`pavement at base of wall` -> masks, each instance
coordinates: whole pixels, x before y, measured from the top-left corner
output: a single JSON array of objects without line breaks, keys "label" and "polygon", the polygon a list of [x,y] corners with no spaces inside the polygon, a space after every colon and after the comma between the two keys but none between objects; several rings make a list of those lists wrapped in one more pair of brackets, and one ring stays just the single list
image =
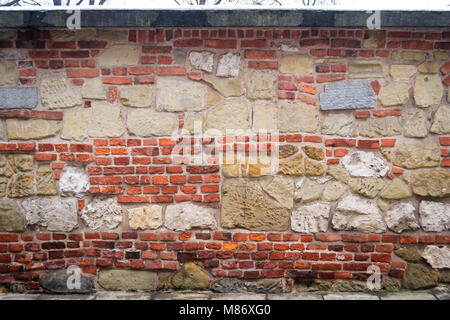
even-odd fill
[{"label": "pavement at base of wall", "polygon": [[122,292],[100,291],[94,294],[80,295],[61,295],[39,294],[22,294],[8,293],[0,294],[0,300],[235,300],[239,301],[246,300],[450,300],[450,291],[447,287],[438,289],[415,291],[407,291],[375,293],[341,292],[337,293],[333,292],[304,292],[277,294],[230,293],[213,293],[209,291],[187,292],[154,292],[150,293],[146,292]]}]

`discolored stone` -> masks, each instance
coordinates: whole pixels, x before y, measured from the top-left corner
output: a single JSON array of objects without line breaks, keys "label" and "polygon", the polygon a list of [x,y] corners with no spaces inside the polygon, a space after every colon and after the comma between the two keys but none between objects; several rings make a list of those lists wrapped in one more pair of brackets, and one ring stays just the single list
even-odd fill
[{"label": "discolored stone", "polygon": [[279,145],[278,155],[279,159],[282,159],[287,158],[297,153],[298,151],[298,147],[293,145],[281,145],[280,147]]},{"label": "discolored stone", "polygon": [[213,106],[215,105],[222,100],[222,97],[218,94],[217,93],[212,91],[213,90],[209,90],[207,94],[206,101],[207,101],[206,103],[208,108]]},{"label": "discolored stone", "polygon": [[344,184],[335,181],[335,182],[328,183],[325,188],[322,195],[322,199],[323,201],[332,202],[336,201],[346,192],[347,188]]},{"label": "discolored stone", "polygon": [[414,99],[417,106],[425,108],[428,107],[438,105],[440,104],[444,93],[443,87],[441,79],[439,75],[417,75],[414,85]]},{"label": "discolored stone", "polygon": [[276,73],[272,72],[256,70],[249,69],[245,71],[243,77],[244,83],[246,90],[247,97],[252,100],[263,99],[271,99],[275,97],[277,76]]},{"label": "discolored stone", "polygon": [[[89,277],[81,273],[75,275],[76,270],[72,270],[68,268],[66,271],[66,269],[42,273],[39,276],[39,285],[43,288],[45,292],[53,294],[86,294],[95,292],[94,281],[92,277]],[[74,285],[69,287],[68,285],[69,283]],[[75,284],[74,280],[80,281]]]},{"label": "discolored stone", "polygon": [[389,167],[387,163],[381,158],[376,156],[374,153],[361,151],[357,151],[347,155],[343,158],[342,163],[347,171],[354,177],[384,177],[389,171]]},{"label": "discolored stone", "polygon": [[275,104],[269,103],[265,103],[257,102],[253,104],[253,131],[257,132],[261,132],[261,134],[268,134],[273,131],[277,129],[277,108]]},{"label": "discolored stone", "polygon": [[210,207],[202,206],[187,202],[167,206],[165,214],[165,227],[171,230],[182,231],[196,228],[203,229],[217,229],[217,222],[215,217],[216,209]]},{"label": "discolored stone", "polygon": [[8,179],[4,177],[0,177],[0,197],[2,197],[6,196],[7,187],[8,181]]},{"label": "discolored stone", "polygon": [[349,180],[349,184],[350,188],[353,193],[357,193],[365,197],[370,198],[375,198],[377,195],[383,188],[385,184],[383,179],[375,178],[353,178]]},{"label": "discolored stone", "polygon": [[289,209],[293,209],[294,186],[294,182],[292,178],[288,177],[278,176],[273,177],[266,177],[261,180],[260,184],[263,190],[270,196],[276,200],[280,204],[285,207]]},{"label": "discolored stone", "polygon": [[179,271],[172,277],[171,282],[171,287],[178,290],[204,290],[209,289],[210,284],[211,280],[209,274],[193,262],[189,262],[184,265],[183,269]]},{"label": "discolored stone", "polygon": [[129,112],[127,120],[127,127],[129,132],[134,135],[139,136],[145,137],[152,136],[170,136],[176,132],[178,128],[178,121],[175,115],[170,113],[163,113],[155,112],[151,110],[143,109],[138,110],[133,110]]},{"label": "discolored stone", "polygon": [[331,176],[335,179],[345,184],[347,184],[348,183],[349,175],[345,168],[341,166],[334,165],[332,166],[328,166],[327,172],[328,173],[326,174]]},{"label": "discolored stone", "polygon": [[[95,30],[91,30],[91,32],[95,32],[96,30],[96,35],[95,38],[103,40],[110,41],[124,42],[128,40],[128,34],[127,30],[106,29],[95,29]],[[82,31],[84,30],[78,30],[78,33]],[[77,37],[80,37],[79,33]]]},{"label": "discolored stone", "polygon": [[19,78],[19,74],[16,62],[12,61],[4,60],[5,61],[0,61],[0,86],[16,86],[18,83]]},{"label": "discolored stone", "polygon": [[416,72],[416,66],[412,65],[391,65],[390,72],[390,74],[394,80],[409,80]]},{"label": "discolored stone", "polygon": [[404,123],[403,121],[404,137],[422,138],[428,136],[428,123],[426,114],[422,110],[416,109],[411,109],[403,113],[403,117]]},{"label": "discolored stone", "polygon": [[63,169],[60,175],[59,184],[59,191],[62,196],[74,196],[80,198],[87,194],[89,190],[89,176],[84,167],[66,164]]},{"label": "discolored stone", "polygon": [[422,254],[422,256],[428,263],[432,268],[437,269],[449,269],[450,267],[450,250],[448,247],[444,246],[440,247],[433,245],[428,245],[424,250]]},{"label": "discolored stone", "polygon": [[326,113],[322,123],[321,132],[323,134],[329,135],[348,136],[355,136],[356,131],[354,126],[352,117],[351,117],[346,114],[336,113],[338,114],[330,114]]},{"label": "discolored stone", "polygon": [[299,189],[295,194],[295,201],[300,201],[304,203],[311,202],[320,199],[323,190],[323,186],[315,182],[308,179],[306,179]]},{"label": "discolored stone", "polygon": [[441,170],[434,170],[432,171],[413,172],[411,176],[411,184],[414,194],[422,196],[441,197],[450,197],[450,172]]},{"label": "discolored stone", "polygon": [[205,123],[205,121],[203,113],[186,113],[185,116],[184,121],[183,130],[187,131],[190,134],[195,134],[200,135],[203,131]]},{"label": "discolored stone", "polygon": [[94,200],[85,206],[81,213],[81,218],[86,224],[90,229],[96,230],[101,229],[105,229],[109,230],[114,229],[118,227],[122,221],[122,208],[116,203],[115,199],[111,198],[106,199],[98,198],[94,198]]},{"label": "discolored stone", "polygon": [[445,231],[450,229],[450,205],[446,203],[443,203],[424,200],[420,202],[419,209],[420,224],[425,231],[432,232],[438,232]]},{"label": "discolored stone", "polygon": [[9,184],[8,191],[8,197],[13,198],[19,198],[28,197],[34,195],[34,178],[33,174],[18,173],[13,176]]},{"label": "discolored stone", "polygon": [[129,209],[128,211],[129,225],[131,229],[135,230],[142,229],[140,230],[153,229],[157,229],[162,226],[163,221],[162,212],[162,207],[158,205],[152,205],[148,206]]},{"label": "discolored stone", "polygon": [[230,52],[228,52],[220,57],[218,63],[216,74],[216,76],[223,77],[236,77],[239,75],[240,65],[241,63],[239,54],[234,54]]},{"label": "discolored stone", "polygon": [[409,92],[411,87],[409,83],[399,82],[393,82],[381,88],[378,98],[382,106],[388,107],[391,106],[400,106],[408,103],[409,99]]},{"label": "discolored stone", "polygon": [[0,199],[0,232],[20,232],[24,231],[23,220],[21,210],[16,201],[10,199],[4,198],[6,199]]},{"label": "discolored stone", "polygon": [[371,118],[364,120],[359,123],[359,134],[362,136],[373,138],[377,137],[401,135],[402,131],[402,127],[400,121],[397,117],[383,117],[381,118]]},{"label": "discolored stone", "polygon": [[120,99],[123,105],[126,106],[140,108],[150,107],[154,105],[153,98],[153,91],[151,86],[136,86],[132,87],[122,88],[120,91]]},{"label": "discolored stone", "polygon": [[436,286],[438,282],[439,276],[439,272],[426,267],[420,264],[408,264],[403,278],[403,287],[406,289],[410,289],[415,290],[428,288]]},{"label": "discolored stone", "polygon": [[379,78],[387,77],[388,71],[388,66],[383,62],[379,60],[350,60],[348,66],[349,79]]},{"label": "discolored stone", "polygon": [[8,163],[10,163],[9,158],[13,155],[8,156],[8,158],[4,155],[0,154],[0,176],[3,176],[10,177],[13,175],[14,171],[9,167]]},{"label": "discolored stone", "polygon": [[94,79],[87,79],[83,80],[85,81],[83,86],[81,90],[81,94],[84,99],[106,100],[107,99],[107,95],[106,91],[103,86],[101,79],[97,78],[92,78]]},{"label": "discolored stone", "polygon": [[341,200],[338,204],[335,210],[335,213],[332,219],[332,224],[334,229],[339,230],[380,233],[386,231],[386,227],[384,223],[380,212],[375,202],[369,200],[356,195],[349,195]]},{"label": "discolored stone", "polygon": [[424,61],[427,57],[427,53],[423,52],[405,51],[393,51],[391,55],[391,59],[394,61],[411,62],[419,62]]},{"label": "discolored stone", "polygon": [[90,126],[88,131],[90,137],[100,138],[103,137],[113,138],[122,136],[125,130],[122,118],[121,110],[119,105],[115,105],[104,102],[97,102],[93,101],[91,109],[92,109]]},{"label": "discolored stone", "polygon": [[41,139],[53,136],[59,132],[59,128],[56,121],[43,120],[39,119],[24,120],[12,119],[7,119],[6,122],[8,137],[11,140],[26,140]]},{"label": "discolored stone", "polygon": [[210,85],[224,97],[238,97],[244,94],[243,89],[240,80],[236,79],[225,79],[219,78],[207,77],[203,80]]},{"label": "discolored stone", "polygon": [[301,176],[303,175],[302,154],[298,154],[298,155],[286,160],[279,161],[278,166],[278,174],[293,176]]},{"label": "discolored stone", "polygon": [[438,143],[430,141],[409,141],[407,142],[401,142],[397,144],[393,156],[392,161],[394,165],[401,167],[410,169],[423,168],[435,167],[439,166],[440,160],[440,147]]},{"label": "discolored stone", "polygon": [[37,171],[36,178],[36,195],[57,195],[58,191],[52,169],[49,164],[44,164],[39,166]]},{"label": "discolored stone", "polygon": [[41,81],[40,90],[40,94],[42,105],[46,107],[51,110],[52,109],[70,108],[72,107],[79,106],[83,103],[81,99],[74,91],[69,85],[66,79],[62,76],[46,76]]},{"label": "discolored stone", "polygon": [[98,284],[103,288],[107,290],[116,291],[156,291],[158,284],[158,278],[157,273],[148,271],[138,270],[129,270],[107,269],[100,269],[98,277]]},{"label": "discolored stone", "polygon": [[282,132],[302,132],[315,133],[318,128],[318,110],[316,107],[302,103],[280,102],[278,108],[278,129]]},{"label": "discolored stone", "polygon": [[320,106],[321,110],[337,110],[350,109],[373,108],[375,104],[376,100],[375,94],[369,82],[360,80],[354,81],[343,81],[325,84],[324,90],[320,95]]},{"label": "discolored stone", "polygon": [[235,99],[226,100],[208,112],[207,116],[206,125],[209,134],[215,135],[220,134],[232,135],[240,130],[246,130],[250,128],[248,107],[246,99],[240,98],[233,98]]},{"label": "discolored stone", "polygon": [[385,48],[386,42],[386,30],[365,30],[363,42],[363,48]]},{"label": "discolored stone", "polygon": [[419,65],[418,70],[420,73],[429,74],[435,74],[439,72],[439,62],[435,61],[426,61]]},{"label": "discolored stone", "polygon": [[326,166],[324,162],[319,162],[311,160],[307,158],[305,160],[305,175],[308,176],[321,176],[325,174]]},{"label": "discolored stone", "polygon": [[309,75],[314,72],[314,68],[312,59],[308,56],[304,55],[283,55],[280,60],[280,73],[285,74]]},{"label": "discolored stone", "polygon": [[50,36],[53,41],[72,41],[76,39],[76,32],[75,30],[71,30],[59,29],[57,30],[50,30]]},{"label": "discolored stone", "polygon": [[22,205],[25,210],[25,217],[28,226],[36,226],[44,228],[49,231],[62,232],[70,232],[78,226],[78,222],[77,205],[74,199],[63,199],[47,197],[41,197],[37,198],[29,198],[22,202]]},{"label": "discolored stone", "polygon": [[326,232],[328,228],[328,222],[330,214],[331,205],[319,203],[315,203],[315,204],[299,206],[292,212],[291,221],[291,229],[296,232],[308,233],[321,232]]},{"label": "discolored stone", "polygon": [[137,45],[127,45],[123,44],[121,45],[114,45],[110,46],[104,50],[97,58],[99,67],[110,67],[131,66],[136,66],[139,62],[140,51]]},{"label": "discolored stone", "polygon": [[394,200],[398,200],[402,199],[409,198],[412,196],[411,192],[408,187],[403,181],[398,178],[394,178],[393,182],[381,193],[380,197],[385,199]]},{"label": "discolored stone", "polygon": [[207,86],[200,83],[188,80],[160,77],[157,81],[156,90],[156,110],[159,111],[175,112],[194,111],[200,111],[206,108],[206,96],[208,92]]},{"label": "discolored stone", "polygon": [[324,160],[325,156],[324,150],[320,147],[312,146],[303,146],[302,149],[309,158],[316,160]]},{"label": "discolored stone", "polygon": [[189,55],[189,60],[192,66],[197,69],[206,71],[207,72],[211,72],[213,71],[214,63],[214,53],[206,51],[199,52],[197,51],[192,51]]},{"label": "discolored stone", "polygon": [[394,204],[387,209],[384,215],[384,219],[389,229],[395,232],[400,233],[404,231],[412,231],[416,230],[420,228],[415,217],[415,213],[416,209],[411,202],[400,202]]},{"label": "discolored stone", "polygon": [[66,140],[83,141],[87,138],[90,114],[90,109],[78,109],[76,110],[68,110],[64,111],[63,121],[61,134],[61,138]]},{"label": "discolored stone", "polygon": [[276,202],[268,199],[255,182],[248,181],[226,180],[223,184],[222,188],[221,219],[223,228],[242,228],[255,231],[283,231],[287,230],[289,222],[289,210]]},{"label": "discolored stone", "polygon": [[8,161],[12,169],[16,172],[21,171],[19,172],[24,172],[33,171],[34,169],[34,165],[35,163],[34,158],[32,155],[22,154],[12,154],[8,156]]},{"label": "discolored stone", "polygon": [[448,105],[441,105],[434,114],[433,123],[431,127],[430,132],[438,134],[449,134],[450,132],[450,106]]}]

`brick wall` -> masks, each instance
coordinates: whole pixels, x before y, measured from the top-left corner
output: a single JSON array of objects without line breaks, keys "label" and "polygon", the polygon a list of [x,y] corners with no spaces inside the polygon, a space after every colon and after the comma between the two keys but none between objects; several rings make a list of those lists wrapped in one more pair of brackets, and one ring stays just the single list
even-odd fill
[{"label": "brick wall", "polygon": [[[401,247],[417,248],[420,254],[428,247],[448,255],[450,216],[449,190],[450,100],[448,88],[450,84],[450,30],[273,29],[172,29],[132,30],[5,30],[0,37],[0,154],[0,285],[10,289],[19,282],[28,290],[41,290],[38,277],[45,272],[78,264],[86,274],[97,275],[106,268],[177,272],[189,261],[198,261],[213,279],[229,277],[251,281],[266,278],[284,279],[289,290],[295,281],[319,279],[366,280],[369,266],[378,265],[384,277],[402,279],[409,262],[393,252]],[[430,273],[433,266],[444,275],[448,272],[425,254],[421,264]],[[242,130],[239,134],[224,131],[229,128]],[[192,119],[200,123],[196,131]]]}]

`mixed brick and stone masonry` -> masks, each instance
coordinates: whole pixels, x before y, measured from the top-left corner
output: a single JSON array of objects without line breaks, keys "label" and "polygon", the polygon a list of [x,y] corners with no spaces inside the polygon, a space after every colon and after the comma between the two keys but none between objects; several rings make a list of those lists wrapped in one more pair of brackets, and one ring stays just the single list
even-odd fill
[{"label": "mixed brick and stone masonry", "polygon": [[248,290],[289,290],[306,283],[330,290],[337,287],[364,289],[371,265],[380,268],[385,289],[407,288],[418,289],[449,281],[450,253],[450,156],[450,30],[399,29],[375,30],[349,29],[212,28],[188,29],[161,29],[1,30],[0,40],[0,290],[61,291],[60,282],[68,277],[65,269],[74,264],[83,270],[83,290],[103,290],[210,289],[219,291]]}]

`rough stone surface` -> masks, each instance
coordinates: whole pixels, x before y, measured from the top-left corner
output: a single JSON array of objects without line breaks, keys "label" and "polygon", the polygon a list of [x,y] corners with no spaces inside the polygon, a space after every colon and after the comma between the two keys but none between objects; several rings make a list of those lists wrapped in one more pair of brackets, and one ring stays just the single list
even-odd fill
[{"label": "rough stone surface", "polygon": [[240,80],[236,79],[228,79],[208,77],[203,80],[210,85],[224,97],[238,97],[242,95],[244,93]]},{"label": "rough stone surface", "polygon": [[299,151],[298,147],[293,145],[280,145],[278,149],[278,155],[279,159],[282,159],[287,158],[293,155]]},{"label": "rough stone surface", "polygon": [[57,195],[58,191],[52,169],[49,164],[41,164],[38,168],[36,176],[36,195]]},{"label": "rough stone surface", "polygon": [[98,67],[110,67],[129,66],[133,66],[139,64],[139,59],[140,51],[138,46],[132,45],[121,45],[114,45],[110,46],[103,51],[98,57]]},{"label": "rough stone surface", "polygon": [[153,90],[151,86],[133,86],[135,87],[122,88],[120,91],[120,99],[123,105],[125,106],[141,108],[149,107],[153,106]]},{"label": "rough stone surface", "polygon": [[88,99],[103,100],[107,99],[107,95],[106,91],[103,86],[101,79],[97,78],[92,78],[94,79],[85,79],[85,82],[81,90],[81,94],[84,99]]},{"label": "rough stone surface", "polygon": [[246,89],[246,93],[248,98],[253,100],[262,99],[270,99],[275,98],[277,77],[276,73],[272,72],[263,71],[250,69],[245,71],[243,76],[244,84]]},{"label": "rough stone surface", "polygon": [[151,136],[171,136],[178,128],[178,121],[175,115],[168,113],[164,113],[154,112],[151,110],[143,109],[138,110],[133,110],[128,114],[127,123],[127,127],[130,133],[135,135],[144,137]]},{"label": "rough stone surface", "polygon": [[440,247],[433,245],[428,245],[424,250],[422,254],[422,257],[430,264],[432,268],[437,269],[439,269],[450,268],[450,250],[448,247],[444,246]]},{"label": "rough stone surface", "polygon": [[378,233],[385,232],[386,228],[379,210],[375,202],[369,200],[356,195],[349,195],[342,199],[337,205],[332,221],[333,229],[339,230],[365,232],[371,232]]},{"label": "rough stone surface", "polygon": [[199,52],[197,51],[192,51],[189,55],[189,60],[192,66],[193,66],[197,69],[206,71],[207,72],[211,72],[213,71],[214,63],[214,53],[206,51]]},{"label": "rough stone surface", "polygon": [[408,264],[403,278],[403,287],[407,289],[411,289],[415,290],[428,288],[436,286],[438,281],[439,276],[439,272],[436,271],[419,264]]},{"label": "rough stone surface", "polygon": [[255,182],[248,181],[226,180],[223,184],[222,189],[221,218],[223,228],[242,228],[257,231],[284,231],[288,229],[289,219],[289,210],[276,202],[267,198]]},{"label": "rough stone surface", "polygon": [[224,101],[219,105],[213,109],[209,111],[207,115],[206,126],[209,132],[217,134],[226,134],[227,130],[231,135],[233,134],[229,131],[238,130],[246,130],[250,128],[249,117],[249,113],[246,99],[238,98],[233,99]]},{"label": "rough stone surface", "polygon": [[192,203],[187,202],[167,206],[165,213],[165,224],[166,228],[177,231],[181,231],[193,229],[217,229],[217,222],[215,217],[216,209],[209,207],[196,205]]},{"label": "rough stone surface", "polygon": [[402,105],[406,104],[409,100],[409,91],[411,87],[409,83],[399,82],[393,82],[381,88],[380,92],[378,97],[381,104],[386,107],[391,106],[395,106]]},{"label": "rough stone surface", "polygon": [[384,219],[389,229],[394,231],[398,233],[405,231],[409,231],[418,230],[419,226],[415,217],[416,210],[411,202],[402,202],[391,205],[386,211],[384,215]]},{"label": "rough stone surface", "polygon": [[8,156],[8,161],[12,169],[16,172],[20,171],[24,172],[33,171],[35,163],[33,155],[21,154],[12,154]]},{"label": "rough stone surface", "polygon": [[128,210],[129,225],[131,229],[135,230],[142,229],[140,230],[153,229],[157,229],[162,226],[163,220],[162,207],[158,205],[151,205],[147,206],[134,208]]},{"label": "rough stone surface", "polygon": [[81,218],[89,228],[95,230],[108,229],[113,229],[117,228],[122,221],[122,208],[116,203],[115,199],[111,198],[105,199],[98,198],[94,198],[94,200],[85,206],[81,213]]},{"label": "rough stone surface", "polygon": [[405,51],[393,51],[391,57],[393,61],[412,62],[419,62],[424,61],[427,57],[427,53],[423,52]]},{"label": "rough stone surface", "polygon": [[416,247],[404,247],[396,250],[394,252],[397,256],[408,262],[413,263],[417,263],[421,261],[421,256]]},{"label": "rough stone surface", "polygon": [[0,200],[0,232],[21,232],[24,230],[24,226],[23,219],[20,207],[18,205],[15,201],[10,199],[5,198]]},{"label": "rough stone surface", "polygon": [[305,164],[305,175],[308,176],[322,176],[324,175],[326,170],[326,166],[324,162],[319,162],[311,160],[307,158],[306,158],[304,162]]},{"label": "rough stone surface", "polygon": [[136,270],[101,269],[98,276],[98,284],[106,290],[119,291],[156,291],[158,282],[158,277],[155,272]]},{"label": "rough stone surface", "polygon": [[324,160],[325,156],[324,150],[320,147],[314,146],[303,146],[302,149],[305,154],[310,158],[316,160]]},{"label": "rough stone surface", "polygon": [[349,180],[349,187],[353,193],[357,193],[365,197],[370,198],[375,198],[378,194],[383,188],[385,184],[383,179],[377,178],[353,178]]},{"label": "rough stone surface", "polygon": [[419,209],[420,224],[425,231],[432,232],[441,232],[450,229],[450,204],[443,203],[439,202],[427,201],[424,200],[420,202]]},{"label": "rough stone surface", "polygon": [[260,183],[261,186],[266,193],[279,202],[283,206],[289,209],[293,209],[294,185],[293,179],[289,177],[276,176],[274,177],[268,177],[264,178]]},{"label": "rough stone surface", "polygon": [[394,165],[405,168],[410,169],[422,168],[435,167],[439,166],[440,160],[440,147],[438,143],[433,141],[404,141],[396,144],[396,147],[393,156],[392,161]]},{"label": "rough stone surface", "polygon": [[426,114],[422,110],[416,109],[412,109],[403,113],[403,123],[404,135],[405,137],[420,138],[426,137],[428,134],[428,123]]},{"label": "rough stone surface", "polygon": [[343,158],[342,163],[347,171],[353,176],[358,177],[384,177],[389,171],[389,167],[385,161],[381,158],[376,156],[374,153],[361,151],[357,151],[347,155]]},{"label": "rough stone surface", "polygon": [[280,102],[278,108],[278,129],[282,132],[302,132],[315,133],[318,128],[318,111],[316,107],[302,103]]},{"label": "rough stone surface", "polygon": [[241,293],[245,292],[245,287],[243,281],[240,280],[235,278],[223,278],[219,280],[212,283],[211,287],[211,291],[221,293]]},{"label": "rough stone surface", "polygon": [[209,275],[201,268],[193,262],[189,262],[184,265],[183,269],[179,271],[173,276],[171,280],[171,284],[172,288],[180,290],[204,290],[209,289],[210,284],[211,280]]},{"label": "rough stone surface", "polygon": [[437,110],[434,115],[434,118],[432,126],[430,130],[430,132],[438,134],[449,134],[450,132],[450,106],[448,105],[441,105]]},{"label": "rough stone surface", "polygon": [[15,61],[10,61],[4,60],[6,61],[0,61],[0,86],[16,86],[18,83],[19,78],[19,74],[17,66]]},{"label": "rough stone surface", "polygon": [[38,103],[38,92],[37,88],[33,87],[0,87],[0,109],[31,109],[36,107]]},{"label": "rough stone surface", "polygon": [[[100,29],[96,29],[96,38],[108,41],[113,41],[124,42],[128,41],[128,39],[129,33],[125,30],[118,30]],[[84,30],[78,30],[78,35],[79,39],[80,37],[79,33],[83,31]]]},{"label": "rough stone surface", "polygon": [[362,136],[373,138],[377,137],[401,135],[402,131],[402,127],[400,122],[397,117],[382,117],[380,118],[371,118],[364,120],[359,123],[359,134]]},{"label": "rough stone surface", "polygon": [[240,65],[240,55],[238,54],[234,54],[230,52],[221,56],[219,59],[218,65],[216,73],[216,76],[223,77],[236,77],[239,75]]},{"label": "rough stone surface", "polygon": [[40,94],[42,105],[50,109],[54,109],[69,108],[81,105],[82,103],[81,99],[74,91],[69,85],[66,79],[62,76],[46,76],[41,81],[40,90]]},{"label": "rough stone surface", "polygon": [[89,125],[90,111],[91,110],[83,108],[83,109],[72,110],[68,110],[64,111],[63,122],[61,134],[61,138],[66,140],[83,141],[87,138],[87,133]]},{"label": "rough stone surface", "polygon": [[200,111],[206,108],[206,104],[207,86],[197,82],[171,78],[165,78],[161,77],[157,79],[156,92],[156,110],[159,111],[178,112],[191,111]]},{"label": "rough stone surface", "polygon": [[60,232],[70,232],[75,229],[78,225],[77,205],[75,199],[69,199],[63,200],[58,198],[48,197],[40,197],[38,198],[29,198],[22,202],[22,205],[25,210],[25,216],[27,225],[45,228],[49,231]]},{"label": "rough stone surface", "polygon": [[388,66],[383,62],[379,60],[356,60],[354,59],[349,61],[348,68],[349,78],[352,79],[378,78],[382,78],[388,75]]},{"label": "rough stone surface", "polygon": [[323,186],[309,179],[306,179],[302,184],[298,183],[297,182],[296,188],[298,189],[295,194],[295,201],[300,201],[304,203],[311,202],[320,199],[323,190]]},{"label": "rough stone surface", "polygon": [[75,166],[66,164],[63,169],[60,176],[59,185],[59,191],[62,196],[69,196],[82,197],[89,192],[89,176],[86,169],[80,166]]},{"label": "rough stone surface", "polygon": [[265,103],[255,102],[253,105],[253,129],[255,132],[260,131],[264,131],[268,134],[272,131],[277,129],[277,105],[270,103]]},{"label": "rough stone surface", "polygon": [[59,128],[56,121],[45,120],[37,119],[25,120],[11,119],[7,119],[6,122],[8,137],[11,140],[26,140],[41,139],[53,136],[59,132]]},{"label": "rough stone surface", "polygon": [[303,175],[302,154],[299,154],[291,158],[285,160],[279,161],[278,166],[278,174],[280,174],[292,176],[301,176]]},{"label": "rough stone surface", "polygon": [[328,222],[330,214],[330,205],[326,204],[319,203],[315,203],[315,204],[299,206],[292,212],[291,221],[291,228],[293,231],[305,233],[318,232],[326,232],[328,228]]},{"label": "rough stone surface", "polygon": [[303,55],[283,55],[280,60],[280,73],[287,74],[306,75],[311,75],[314,71],[313,62],[311,58],[307,56]]},{"label": "rough stone surface", "polygon": [[376,100],[374,91],[367,81],[342,81],[340,82],[325,84],[324,91],[320,95],[320,106],[321,110],[335,110],[350,109],[373,108],[375,105]]},{"label": "rough stone surface", "polygon": [[450,196],[450,172],[441,170],[436,170],[432,171],[413,172],[411,176],[411,183],[412,189],[414,193],[421,196],[442,197],[446,197]]},{"label": "rough stone surface", "polygon": [[247,283],[247,291],[249,292],[262,293],[282,293],[283,291],[283,283],[282,279],[263,279],[255,282],[251,282]]},{"label": "rough stone surface", "polygon": [[416,105],[420,107],[428,107],[438,105],[441,103],[442,97],[444,92],[442,83],[441,79],[439,75],[417,75],[414,86],[414,97]]},{"label": "rough stone surface", "polygon": [[31,196],[35,194],[34,187],[34,175],[30,174],[18,173],[13,176],[9,184],[8,191],[8,197],[13,198],[20,198],[27,197]]},{"label": "rough stone surface", "polygon": [[346,114],[336,113],[338,114],[325,114],[322,124],[321,131],[322,134],[330,135],[347,136],[355,136],[355,129],[352,118]]},{"label": "rough stone surface", "polygon": [[439,72],[439,62],[435,61],[428,61],[424,62],[418,66],[418,70],[420,73],[429,74],[435,74]]},{"label": "rough stone surface", "polygon": [[322,199],[323,201],[332,202],[337,201],[346,191],[347,187],[343,184],[339,182],[335,181],[334,182],[328,183],[325,188],[322,195]]},{"label": "rough stone surface", "polygon": [[380,197],[385,199],[394,200],[398,200],[402,199],[409,198],[412,196],[411,192],[407,185],[400,179],[398,178],[394,178],[394,179],[390,185],[381,193]]},{"label": "rough stone surface", "polygon": [[409,80],[416,72],[416,67],[413,65],[391,65],[390,72],[390,74],[394,80]]},{"label": "rough stone surface", "polygon": [[97,138],[104,137],[113,138],[122,136],[125,130],[122,118],[121,110],[119,105],[115,105],[104,102],[97,102],[93,101],[92,106],[91,121],[89,129],[89,136]]},{"label": "rough stone surface", "polygon": [[76,271],[72,271],[69,269],[63,269],[63,270],[41,273],[39,277],[39,282],[40,286],[45,290],[43,291],[53,294],[86,294],[95,292],[94,282],[92,277],[88,277],[83,274],[79,274],[79,287],[75,286],[70,290],[67,283],[73,283],[74,273]]},{"label": "rough stone surface", "polygon": [[185,116],[184,120],[183,131],[186,131],[190,134],[194,134],[193,133],[198,135],[202,133],[204,128],[205,122],[204,115],[201,113],[186,113]]},{"label": "rough stone surface", "polygon": [[384,30],[365,30],[363,44],[363,48],[385,48],[386,42],[386,31]]},{"label": "rough stone surface", "polygon": [[329,175],[333,177],[335,179],[341,182],[346,184],[348,183],[349,175],[345,168],[341,166],[334,165],[332,166],[328,166],[327,173],[327,175]]}]

